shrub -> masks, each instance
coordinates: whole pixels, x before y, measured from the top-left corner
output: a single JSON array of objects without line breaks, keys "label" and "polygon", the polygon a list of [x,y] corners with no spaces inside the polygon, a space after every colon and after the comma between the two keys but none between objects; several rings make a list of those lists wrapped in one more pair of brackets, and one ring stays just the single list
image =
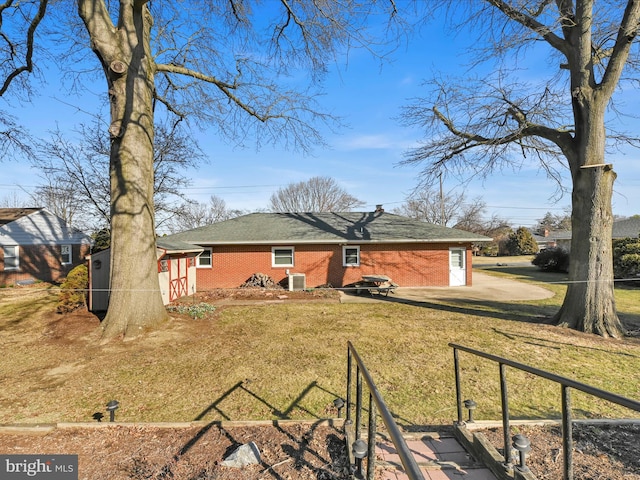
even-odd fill
[{"label": "shrub", "polygon": [[551,248],[547,248],[539,252],[532,261],[532,264],[544,271],[557,272],[568,272],[569,266],[569,253],[561,247],[552,247]]},{"label": "shrub", "polygon": [[528,255],[538,253],[538,244],[530,231],[524,227],[520,227],[515,231],[510,234],[506,244],[506,249],[509,255]]},{"label": "shrub", "polygon": [[70,312],[82,307],[86,307],[86,293],[88,286],[88,268],[84,265],[78,265],[70,271],[65,280],[63,281],[58,299],[57,312],[60,313]]},{"label": "shrub", "polygon": [[613,241],[613,259],[614,277],[625,279],[637,278],[640,274],[640,238],[626,238]]}]

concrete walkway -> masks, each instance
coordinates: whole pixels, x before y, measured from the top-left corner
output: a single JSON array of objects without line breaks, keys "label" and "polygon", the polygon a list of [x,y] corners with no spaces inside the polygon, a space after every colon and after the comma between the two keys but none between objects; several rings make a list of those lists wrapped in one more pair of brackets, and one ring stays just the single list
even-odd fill
[{"label": "concrete walkway", "polygon": [[[440,435],[436,434],[425,434],[419,437],[406,437],[407,443],[426,480],[496,480],[496,476],[487,468],[473,460],[454,437]],[[408,480],[408,476],[404,473],[400,460],[392,443],[386,441],[377,443],[376,452],[378,472],[375,479],[386,480]]]},{"label": "concrete walkway", "polygon": [[490,275],[473,270],[471,286],[447,287],[397,287],[394,294],[390,293],[388,297],[384,295],[357,294],[341,292],[340,303],[365,303],[385,301],[403,302],[407,303],[436,300],[457,300],[494,301],[516,301],[544,299],[552,297],[554,293],[544,288],[527,283]]}]

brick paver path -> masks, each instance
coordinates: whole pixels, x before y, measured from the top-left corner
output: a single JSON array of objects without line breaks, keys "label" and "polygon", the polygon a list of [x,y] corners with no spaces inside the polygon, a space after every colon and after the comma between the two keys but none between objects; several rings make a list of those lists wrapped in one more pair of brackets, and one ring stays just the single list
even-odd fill
[{"label": "brick paver path", "polygon": [[[488,469],[474,461],[461,446],[455,438],[436,434],[407,439],[407,444],[420,468],[426,480],[496,480],[495,475]],[[386,480],[407,480],[408,476],[403,472],[400,460],[392,443],[385,441],[379,441],[376,448],[378,474],[375,479]]]}]

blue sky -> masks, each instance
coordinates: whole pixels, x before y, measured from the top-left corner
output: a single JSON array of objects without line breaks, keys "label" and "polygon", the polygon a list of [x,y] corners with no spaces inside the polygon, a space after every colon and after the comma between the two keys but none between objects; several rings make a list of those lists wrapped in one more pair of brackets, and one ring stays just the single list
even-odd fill
[{"label": "blue sky", "polygon": [[[280,187],[316,176],[331,176],[352,195],[365,202],[367,211],[382,203],[387,210],[399,207],[417,183],[419,167],[398,167],[404,152],[421,138],[421,132],[400,126],[397,120],[401,107],[422,92],[421,82],[436,72],[457,73],[464,67],[464,43],[436,26],[424,31],[394,53],[389,62],[381,62],[362,51],[352,52],[347,63],[344,59],[330,69],[320,106],[341,118],[348,126],[338,134],[326,133],[327,149],[316,149],[311,157],[268,146],[259,151],[251,148],[235,148],[209,132],[198,133],[200,144],[210,163],[191,173],[193,184],[186,192],[189,197],[205,203],[212,194],[223,198],[231,209],[253,210],[266,208],[270,195]],[[532,225],[548,211],[561,215],[571,200],[566,196],[556,203],[552,197],[557,188],[535,165],[528,169],[500,172],[484,180],[474,181],[464,187],[445,181],[444,191],[464,192],[468,200],[481,196],[487,206],[487,217],[495,213],[515,225]],[[54,80],[32,104],[13,109],[20,122],[28,126],[36,136],[57,128],[70,129],[89,118],[73,105],[89,110],[96,99],[89,94],[81,98],[65,97],[64,91]],[[614,214],[626,216],[640,213],[637,200],[640,189],[640,152],[630,150],[607,157],[618,174],[614,196]],[[0,177],[0,199],[14,195],[22,196],[40,182],[36,173],[27,164],[4,160]],[[625,92],[624,100],[631,105],[639,101],[634,92]],[[630,123],[626,130],[637,130],[637,125]],[[99,83],[95,88],[96,94],[102,94]]]}]

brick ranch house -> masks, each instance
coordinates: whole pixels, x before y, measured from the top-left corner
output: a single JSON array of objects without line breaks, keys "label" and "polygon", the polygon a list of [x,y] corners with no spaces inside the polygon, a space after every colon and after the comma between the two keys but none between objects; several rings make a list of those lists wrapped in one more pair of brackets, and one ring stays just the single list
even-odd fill
[{"label": "brick ranch house", "polygon": [[203,247],[204,251],[197,259],[197,286],[199,291],[217,288],[237,288],[256,272],[265,274],[286,286],[291,275],[303,275],[306,288],[330,284],[334,287],[342,287],[360,281],[363,275],[385,275],[401,286],[451,286],[472,285],[472,243],[491,241],[490,238],[460,230],[443,227],[385,212],[380,208],[373,212],[317,213],[254,213],[165,237]]},{"label": "brick ranch house", "polygon": [[34,281],[59,282],[63,280],[71,269],[84,262],[84,257],[90,252],[91,240],[89,236],[69,225],[62,219],[43,208],[0,208],[0,286],[5,286]]}]

